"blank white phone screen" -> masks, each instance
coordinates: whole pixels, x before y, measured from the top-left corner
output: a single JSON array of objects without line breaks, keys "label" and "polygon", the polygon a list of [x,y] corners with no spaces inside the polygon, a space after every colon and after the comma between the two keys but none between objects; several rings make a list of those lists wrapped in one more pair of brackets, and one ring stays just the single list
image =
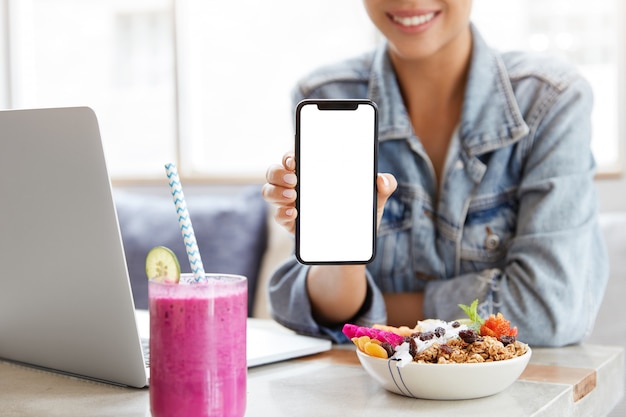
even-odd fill
[{"label": "blank white phone screen", "polygon": [[318,108],[318,104],[312,103],[300,107],[297,137],[300,142],[296,145],[298,182],[298,218],[296,234],[296,247],[299,260],[304,263],[368,263],[373,259],[375,248],[376,218],[376,143],[377,138],[376,109],[373,103],[361,103],[352,109]]}]

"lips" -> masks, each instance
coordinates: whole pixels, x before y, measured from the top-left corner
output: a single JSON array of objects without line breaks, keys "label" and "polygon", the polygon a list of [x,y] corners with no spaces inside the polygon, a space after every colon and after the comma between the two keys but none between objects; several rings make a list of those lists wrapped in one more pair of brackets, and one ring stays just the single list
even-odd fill
[{"label": "lips", "polygon": [[433,20],[437,15],[438,13],[434,11],[399,11],[388,13],[388,16],[396,25],[406,29],[416,29],[422,27]]}]

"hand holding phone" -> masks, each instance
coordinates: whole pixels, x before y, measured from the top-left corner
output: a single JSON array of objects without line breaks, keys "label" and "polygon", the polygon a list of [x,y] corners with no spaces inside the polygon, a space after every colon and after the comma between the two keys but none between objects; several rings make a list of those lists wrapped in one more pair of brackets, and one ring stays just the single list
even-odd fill
[{"label": "hand holding phone", "polygon": [[296,256],[302,264],[364,264],[372,261],[375,254],[376,228],[377,125],[377,109],[375,104],[368,100],[304,100],[296,107],[296,173],[298,178],[296,207],[298,212],[296,223]]}]

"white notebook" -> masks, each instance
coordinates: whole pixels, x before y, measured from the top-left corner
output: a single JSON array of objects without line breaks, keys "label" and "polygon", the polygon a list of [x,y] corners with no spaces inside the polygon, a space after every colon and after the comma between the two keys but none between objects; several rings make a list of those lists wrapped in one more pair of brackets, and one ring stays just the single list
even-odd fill
[{"label": "white notebook", "polygon": [[[91,108],[65,108],[0,111],[0,193],[4,201],[0,216],[0,358],[101,381],[143,388],[149,383],[140,336],[141,319],[137,321],[119,228],[97,120]],[[253,366],[330,349],[330,342],[286,333],[269,336],[251,321],[249,336],[249,365]],[[262,341],[271,341],[271,347]]]},{"label": "white notebook", "polygon": [[[247,367],[253,367],[327,351],[333,346],[329,340],[299,335],[285,328],[272,320],[266,319],[248,318],[247,323]],[[149,312],[145,310],[135,310],[140,334],[142,339],[149,339]]]}]

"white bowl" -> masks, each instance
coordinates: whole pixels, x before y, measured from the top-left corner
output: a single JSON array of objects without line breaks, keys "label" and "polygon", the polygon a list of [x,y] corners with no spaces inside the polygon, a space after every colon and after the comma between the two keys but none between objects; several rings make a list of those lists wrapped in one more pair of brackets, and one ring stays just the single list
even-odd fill
[{"label": "white bowl", "polygon": [[413,362],[399,368],[396,360],[378,358],[366,354],[357,349],[357,355],[364,369],[387,390],[404,396],[424,399],[447,400],[457,400],[484,397],[498,393],[506,389],[519,377],[526,367],[532,354],[530,347],[524,355],[510,359],[498,361],[480,363],[446,364],[425,364]]}]

